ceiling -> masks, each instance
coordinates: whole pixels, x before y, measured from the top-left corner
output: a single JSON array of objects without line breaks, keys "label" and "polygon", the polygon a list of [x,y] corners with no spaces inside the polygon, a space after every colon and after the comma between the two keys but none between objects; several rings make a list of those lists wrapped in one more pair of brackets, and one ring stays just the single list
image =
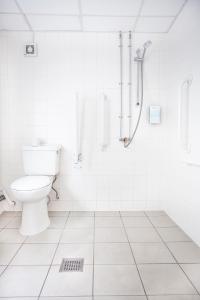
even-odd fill
[{"label": "ceiling", "polygon": [[79,31],[88,32],[104,32],[127,31],[132,30],[139,33],[168,33],[188,0],[0,0],[0,31],[70,31],[75,32]]}]

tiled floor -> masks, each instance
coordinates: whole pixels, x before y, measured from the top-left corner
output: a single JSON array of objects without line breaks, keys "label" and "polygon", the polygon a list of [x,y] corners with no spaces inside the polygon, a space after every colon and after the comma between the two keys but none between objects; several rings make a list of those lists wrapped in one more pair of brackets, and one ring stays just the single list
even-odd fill
[{"label": "tiled floor", "polygon": [[[0,216],[0,299],[27,300],[46,300],[148,300],[200,300],[200,248],[192,242],[188,236],[162,211],[152,212],[146,212],[50,212],[51,226],[44,232],[32,237],[24,237],[19,234],[20,214],[5,213]],[[59,273],[59,266],[63,257],[84,257],[85,262],[83,272]]]}]

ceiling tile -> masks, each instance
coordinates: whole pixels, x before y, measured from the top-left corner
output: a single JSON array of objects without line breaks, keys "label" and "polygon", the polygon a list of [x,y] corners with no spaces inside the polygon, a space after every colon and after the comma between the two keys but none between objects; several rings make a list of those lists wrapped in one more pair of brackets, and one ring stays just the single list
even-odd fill
[{"label": "ceiling tile", "polygon": [[136,32],[149,32],[147,33],[154,32],[163,33],[167,31],[169,28],[171,24],[174,19],[173,17],[140,17],[136,27]]},{"label": "ceiling tile", "polygon": [[19,11],[16,5],[14,0],[0,0],[0,12],[7,13],[18,13]]},{"label": "ceiling tile", "polygon": [[175,16],[179,11],[182,6],[185,2],[185,0],[145,0],[144,3],[141,14],[143,16]]},{"label": "ceiling tile", "polygon": [[141,1],[142,0],[81,0],[82,6],[82,10],[83,14],[90,15],[103,15],[120,16],[137,16],[140,7]]},{"label": "ceiling tile", "polygon": [[91,16],[87,17],[83,17],[83,25],[84,31],[128,31],[133,29],[135,22],[135,18],[133,17],[94,17]]},{"label": "ceiling tile", "polygon": [[42,14],[79,14],[78,0],[18,0],[18,2],[22,8],[25,13]]},{"label": "ceiling tile", "polygon": [[79,18],[75,16],[76,17],[70,16],[55,16],[27,15],[29,21],[34,31],[35,30],[42,30],[40,31],[47,30],[53,30],[57,31],[61,30],[72,31],[76,31],[81,29]]},{"label": "ceiling tile", "polygon": [[23,16],[18,14],[2,14],[0,17],[0,30],[27,30],[29,29],[25,21],[24,20]]}]

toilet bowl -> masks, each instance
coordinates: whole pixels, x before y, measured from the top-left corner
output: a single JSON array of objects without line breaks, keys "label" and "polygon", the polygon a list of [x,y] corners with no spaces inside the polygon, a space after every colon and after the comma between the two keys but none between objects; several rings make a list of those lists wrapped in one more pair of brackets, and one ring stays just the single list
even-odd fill
[{"label": "toilet bowl", "polygon": [[41,232],[49,226],[50,222],[48,215],[47,203],[48,199],[48,195],[50,192],[52,187],[53,181],[59,173],[59,166],[61,147],[60,145],[32,145],[30,146],[24,146],[22,151],[23,157],[23,163],[24,171],[26,176],[20,178],[16,180],[12,183],[10,187],[12,193],[16,200],[22,203],[22,221],[20,229],[20,233],[24,235],[33,235]]},{"label": "toilet bowl", "polygon": [[11,186],[11,190],[16,200],[17,200],[23,204],[22,213],[22,221],[20,229],[20,233],[24,235],[33,235],[43,231],[49,226],[50,222],[48,215],[47,202],[48,198],[47,197],[51,189],[53,180],[53,176],[24,176],[14,181]]}]

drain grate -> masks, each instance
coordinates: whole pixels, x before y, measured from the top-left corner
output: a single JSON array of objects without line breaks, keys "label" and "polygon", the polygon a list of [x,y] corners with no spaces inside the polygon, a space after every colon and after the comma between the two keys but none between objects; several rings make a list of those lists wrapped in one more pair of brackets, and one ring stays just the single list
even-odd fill
[{"label": "drain grate", "polygon": [[59,272],[83,272],[84,258],[63,258],[63,259],[60,266]]}]

